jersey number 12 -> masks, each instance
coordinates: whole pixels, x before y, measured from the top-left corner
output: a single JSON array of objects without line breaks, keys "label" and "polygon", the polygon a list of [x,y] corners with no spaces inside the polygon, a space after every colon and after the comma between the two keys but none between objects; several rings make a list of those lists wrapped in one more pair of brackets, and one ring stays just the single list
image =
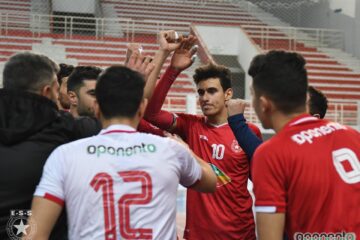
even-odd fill
[{"label": "jersey number 12", "polygon": [[[125,194],[117,201],[118,205],[120,234],[124,239],[152,239],[152,229],[147,229],[143,228],[133,229],[130,226],[130,205],[134,204],[137,205],[141,205],[148,204],[152,198],[152,183],[151,176],[147,173],[143,171],[123,171],[117,173],[122,177],[124,182],[141,182],[142,190],[140,194]],[[108,173],[98,173],[93,179],[90,184],[97,193],[100,188],[102,190],[105,227],[105,240],[116,240],[116,235],[115,206],[113,187],[113,179]]]}]

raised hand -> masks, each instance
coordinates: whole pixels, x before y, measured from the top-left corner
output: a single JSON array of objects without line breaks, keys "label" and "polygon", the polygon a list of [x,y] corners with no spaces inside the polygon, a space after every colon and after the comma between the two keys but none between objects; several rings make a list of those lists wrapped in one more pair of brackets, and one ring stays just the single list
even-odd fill
[{"label": "raised hand", "polygon": [[129,61],[132,54],[135,53],[141,54],[142,53],[142,49],[143,49],[141,45],[142,44],[136,43],[129,43],[127,46],[126,59],[124,65],[127,65]]},{"label": "raised hand", "polygon": [[129,60],[127,64],[126,62],[126,66],[131,69],[138,72],[144,76],[145,80],[147,80],[153,70],[154,70],[155,66],[151,61],[152,61],[152,58],[150,57],[141,55],[139,52],[135,51],[131,53],[131,55]]},{"label": "raised hand", "polygon": [[179,36],[176,31],[172,30],[168,30],[170,31],[161,31],[159,34],[159,39],[160,49],[164,51],[171,52],[175,50],[180,47],[183,36]]},{"label": "raised hand", "polygon": [[179,48],[175,50],[175,51],[171,60],[171,67],[176,69],[180,71],[182,71],[186,69],[192,65],[193,61],[193,57],[197,50],[197,45],[196,47],[195,43],[197,40],[197,38],[191,35],[189,35],[189,37],[182,40]]},{"label": "raised hand", "polygon": [[243,114],[245,110],[246,105],[246,101],[242,99],[231,99],[225,102],[226,109],[227,107],[228,116],[231,116],[239,114]]}]

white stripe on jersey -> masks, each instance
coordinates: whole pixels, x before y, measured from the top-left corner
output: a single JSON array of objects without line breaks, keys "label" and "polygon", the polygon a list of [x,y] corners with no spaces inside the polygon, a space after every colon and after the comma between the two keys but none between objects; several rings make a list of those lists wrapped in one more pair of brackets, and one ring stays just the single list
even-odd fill
[{"label": "white stripe on jersey", "polygon": [[311,117],[305,117],[298,120],[290,124],[289,126],[292,126],[297,125],[301,123],[311,121],[318,120],[318,118],[310,116]]},{"label": "white stripe on jersey", "polygon": [[255,212],[270,213],[275,213],[276,211],[276,206],[255,206]]}]

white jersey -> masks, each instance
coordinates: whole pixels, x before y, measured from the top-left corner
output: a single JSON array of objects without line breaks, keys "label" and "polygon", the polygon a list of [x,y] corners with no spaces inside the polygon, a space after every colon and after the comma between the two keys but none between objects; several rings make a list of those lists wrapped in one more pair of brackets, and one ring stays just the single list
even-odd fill
[{"label": "white jersey", "polygon": [[178,184],[188,187],[192,185],[201,178],[201,167],[186,148],[172,139],[137,132],[128,126],[122,125],[113,125],[101,131],[99,135],[60,146],[51,154],[45,165],[42,177],[34,195],[43,197],[61,204],[66,203],[70,239],[104,239],[108,240],[117,239],[176,239],[176,200]]}]

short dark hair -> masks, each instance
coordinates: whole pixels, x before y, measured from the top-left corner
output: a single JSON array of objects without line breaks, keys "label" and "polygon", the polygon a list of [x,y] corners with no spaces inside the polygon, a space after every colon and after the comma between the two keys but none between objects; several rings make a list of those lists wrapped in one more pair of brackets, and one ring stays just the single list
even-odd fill
[{"label": "short dark hair", "polygon": [[106,69],[99,77],[95,91],[96,97],[103,115],[107,119],[117,117],[127,117],[131,118],[134,117],[138,109],[143,98],[145,82],[141,74],[123,66],[113,66]]},{"label": "short dark hair", "polygon": [[43,88],[46,84],[52,84],[54,74],[55,74],[59,71],[57,64],[45,55],[41,55],[28,52],[24,52],[12,56],[6,63],[3,72],[3,82],[4,88],[9,89],[13,89],[26,91],[31,92],[37,92]]},{"label": "short dark hair", "polygon": [[295,111],[300,107],[305,107],[307,94],[308,81],[307,76],[307,72],[305,68],[305,59],[298,53],[274,50],[264,54],[257,55],[252,61],[248,73],[253,79],[253,87],[256,92],[268,96],[276,105],[281,111],[287,114]]},{"label": "short dark hair", "polygon": [[78,94],[79,89],[84,85],[84,81],[87,80],[97,80],[98,77],[102,71],[102,69],[94,66],[76,66],[70,75],[67,82],[67,87],[68,91],[73,91]]},{"label": "short dark hair", "polygon": [[230,70],[226,67],[222,65],[217,65],[213,63],[211,63],[198,67],[195,71],[195,75],[194,73],[193,78],[196,84],[199,84],[201,81],[206,80],[210,78],[219,78],[221,86],[222,86],[224,92],[225,91],[232,87],[231,82],[231,74]]},{"label": "short dark hair", "polygon": [[326,113],[328,106],[328,101],[325,95],[319,90],[312,86],[310,86],[308,87],[309,99],[309,111],[311,115],[319,114],[320,118],[323,119]]},{"label": "short dark hair", "polygon": [[63,78],[67,77],[71,74],[74,69],[74,66],[73,65],[69,65],[64,63],[60,63],[59,65],[60,69],[57,75],[57,80],[58,78],[59,85],[61,85],[62,81]]}]

